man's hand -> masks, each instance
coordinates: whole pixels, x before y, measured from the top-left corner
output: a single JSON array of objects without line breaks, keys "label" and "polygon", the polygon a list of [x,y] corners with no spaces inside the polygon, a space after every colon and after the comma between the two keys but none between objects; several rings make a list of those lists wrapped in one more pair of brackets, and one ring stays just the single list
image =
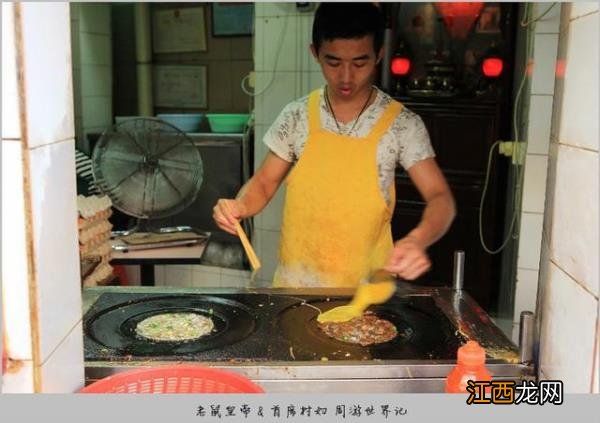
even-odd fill
[{"label": "man's hand", "polygon": [[414,280],[430,269],[431,263],[424,246],[411,236],[408,236],[397,241],[384,269],[392,273],[397,274],[400,278],[408,280]]},{"label": "man's hand", "polygon": [[231,234],[237,235],[235,223],[240,221],[245,215],[246,211],[244,205],[239,201],[232,199],[219,199],[213,210],[213,218],[218,227]]}]

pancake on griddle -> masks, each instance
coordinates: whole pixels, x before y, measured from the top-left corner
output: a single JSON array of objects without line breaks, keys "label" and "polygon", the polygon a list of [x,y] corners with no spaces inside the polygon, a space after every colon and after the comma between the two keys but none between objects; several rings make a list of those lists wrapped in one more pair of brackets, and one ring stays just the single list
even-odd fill
[{"label": "pancake on griddle", "polygon": [[318,323],[319,328],[328,336],[340,341],[365,346],[387,342],[395,338],[398,334],[396,327],[390,321],[378,318],[374,313],[367,311],[362,316],[354,318],[345,322],[334,322]]},{"label": "pancake on griddle", "polygon": [[165,313],[152,316],[139,322],[136,328],[136,333],[140,336],[155,341],[159,341],[182,342],[197,339],[210,333],[214,328],[214,322],[209,318],[196,313]]}]

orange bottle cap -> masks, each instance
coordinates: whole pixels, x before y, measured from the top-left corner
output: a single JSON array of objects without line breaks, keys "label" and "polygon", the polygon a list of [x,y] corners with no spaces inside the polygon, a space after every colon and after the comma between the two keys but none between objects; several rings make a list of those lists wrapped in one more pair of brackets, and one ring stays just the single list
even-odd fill
[{"label": "orange bottle cap", "polygon": [[480,346],[477,341],[467,341],[467,343],[462,346],[458,349],[457,356],[457,362],[460,363],[471,366],[476,365],[483,365],[485,362],[485,358],[486,354],[485,349]]}]

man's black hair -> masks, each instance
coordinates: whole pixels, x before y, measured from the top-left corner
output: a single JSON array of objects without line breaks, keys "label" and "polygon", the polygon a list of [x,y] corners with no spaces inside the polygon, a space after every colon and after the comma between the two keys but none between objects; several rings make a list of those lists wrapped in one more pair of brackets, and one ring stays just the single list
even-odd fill
[{"label": "man's black hair", "polygon": [[313,24],[312,39],[313,44],[318,52],[323,41],[331,41],[335,39],[350,39],[361,38],[372,34],[375,53],[377,55],[383,43],[384,21],[382,13],[379,8],[375,4],[364,2],[342,3],[334,2],[336,3],[321,3],[316,11]]}]

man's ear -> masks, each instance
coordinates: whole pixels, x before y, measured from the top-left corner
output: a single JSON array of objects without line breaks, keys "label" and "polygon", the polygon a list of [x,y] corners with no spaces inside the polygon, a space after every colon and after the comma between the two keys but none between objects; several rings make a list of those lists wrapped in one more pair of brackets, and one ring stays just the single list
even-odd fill
[{"label": "man's ear", "polygon": [[312,54],[316,61],[317,60],[318,62],[318,53],[313,43],[310,44],[310,49]]}]

